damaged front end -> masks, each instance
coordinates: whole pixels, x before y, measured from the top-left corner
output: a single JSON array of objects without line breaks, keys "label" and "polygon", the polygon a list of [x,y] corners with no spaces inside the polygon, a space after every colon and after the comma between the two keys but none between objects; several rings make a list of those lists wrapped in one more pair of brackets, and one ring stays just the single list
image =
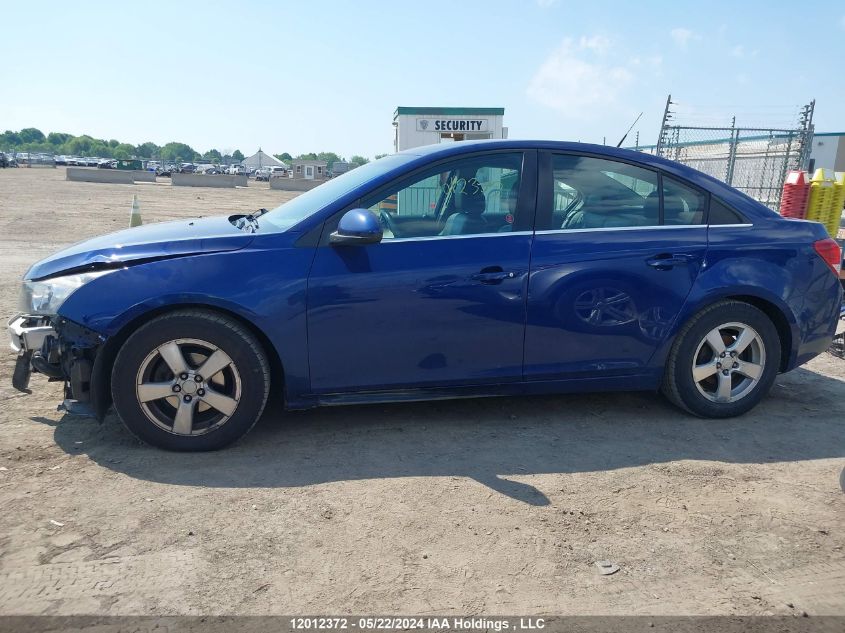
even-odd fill
[{"label": "damaged front end", "polygon": [[[13,378],[13,387],[27,393],[31,372],[43,373],[50,381],[62,381],[65,385],[65,400],[61,408],[73,413],[94,415],[102,420],[111,404],[109,378],[116,339],[92,330],[80,324],[89,322],[88,315],[100,313],[110,297],[87,288],[71,309],[63,313],[63,306],[76,292],[92,283],[96,289],[100,277],[118,274],[129,268],[175,258],[239,250],[251,243],[256,237],[239,230],[225,217],[151,224],[97,237],[68,247],[34,264],[24,275],[16,315],[8,324],[12,348],[18,355]],[[128,306],[116,306],[120,312]]]},{"label": "damaged front end", "polygon": [[38,279],[26,278],[22,281],[18,315],[8,322],[11,347],[18,355],[13,376],[13,387],[27,393],[32,371],[43,374],[51,381],[65,382],[65,400],[61,408],[73,413],[93,415],[102,418],[106,412],[99,407],[93,407],[92,377],[95,373],[95,363],[98,353],[107,338],[60,315],[58,310],[75,291],[94,280],[114,272],[113,268],[102,270],[74,271]]},{"label": "damaged front end", "polygon": [[102,419],[108,407],[107,394],[97,394],[96,384],[103,384],[97,375],[103,370],[97,361],[99,352],[106,340],[102,335],[60,316],[50,315],[18,315],[9,321],[8,326],[11,347],[18,355],[13,376],[13,388],[27,393],[32,371],[45,375],[49,381],[63,381],[65,399],[58,409],[79,415],[88,415]]}]

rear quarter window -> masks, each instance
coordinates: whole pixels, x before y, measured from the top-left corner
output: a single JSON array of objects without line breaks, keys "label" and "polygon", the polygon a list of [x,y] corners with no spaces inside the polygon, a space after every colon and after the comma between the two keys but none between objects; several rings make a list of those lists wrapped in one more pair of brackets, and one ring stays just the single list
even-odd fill
[{"label": "rear quarter window", "polygon": [[745,219],[734,210],[715,198],[711,197],[709,209],[709,225],[724,225],[741,224],[746,223]]}]

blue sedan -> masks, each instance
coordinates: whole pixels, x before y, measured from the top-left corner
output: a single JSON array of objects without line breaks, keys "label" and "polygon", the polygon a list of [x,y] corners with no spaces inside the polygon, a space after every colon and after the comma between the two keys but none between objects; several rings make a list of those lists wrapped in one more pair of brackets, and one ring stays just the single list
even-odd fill
[{"label": "blue sedan", "polygon": [[560,142],[486,141],[420,148],[387,157],[353,170],[270,211],[140,226],[75,245],[33,265],[24,278],[19,313],[9,323],[13,349],[18,352],[14,386],[26,390],[32,370],[66,382],[66,409],[104,417],[111,405],[133,434],[161,448],[189,451],[219,449],[244,435],[258,420],[271,393],[282,397],[287,408],[455,397],[618,390],[659,390],[676,406],[696,416],[715,418],[742,415],[761,401],[779,373],[793,369],[825,350],[834,336],[841,300],[839,248],[818,223],[785,219],[727,185],[675,162],[615,148]]}]

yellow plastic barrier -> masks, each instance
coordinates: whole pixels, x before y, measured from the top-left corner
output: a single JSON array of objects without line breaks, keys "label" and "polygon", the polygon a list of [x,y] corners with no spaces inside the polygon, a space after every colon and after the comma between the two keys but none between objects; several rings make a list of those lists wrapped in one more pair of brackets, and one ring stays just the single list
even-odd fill
[{"label": "yellow plastic barrier", "polygon": [[835,238],[839,230],[841,222],[842,211],[845,206],[845,172],[838,174],[838,179],[836,179],[833,186],[832,205],[832,215],[831,219],[832,223],[831,227],[828,227],[828,233]]},{"label": "yellow plastic barrier", "polygon": [[835,237],[838,227],[838,216],[836,220],[836,228],[834,228],[833,215],[834,195],[833,180],[826,175],[826,170],[820,168],[815,171],[811,181],[808,199],[806,218],[823,224],[830,235]]}]

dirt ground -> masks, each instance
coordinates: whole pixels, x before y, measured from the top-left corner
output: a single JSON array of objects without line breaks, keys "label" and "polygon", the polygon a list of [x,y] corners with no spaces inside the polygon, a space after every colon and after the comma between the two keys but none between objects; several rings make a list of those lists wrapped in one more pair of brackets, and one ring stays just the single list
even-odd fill
[{"label": "dirt ground", "polygon": [[[112,414],[105,423],[56,413],[61,387],[35,375],[30,396],[14,392],[11,387],[12,352],[0,356],[0,614],[291,614],[295,613],[580,614],[845,614],[845,497],[838,481],[845,462],[845,362],[827,354],[778,379],[771,395],[755,412],[738,419],[705,422],[682,414],[653,393],[493,399],[327,409],[291,414],[271,409],[247,439],[222,453],[187,455],[167,453],[137,443]],[[29,264],[68,243],[127,226],[132,195],[137,193],[145,222],[273,207],[288,195],[260,185],[238,190],[173,188],[166,184],[111,185],[66,182],[62,170],[0,170],[0,315],[14,314],[20,277]],[[593,562],[608,559],[621,566],[617,574],[601,577]]]}]

